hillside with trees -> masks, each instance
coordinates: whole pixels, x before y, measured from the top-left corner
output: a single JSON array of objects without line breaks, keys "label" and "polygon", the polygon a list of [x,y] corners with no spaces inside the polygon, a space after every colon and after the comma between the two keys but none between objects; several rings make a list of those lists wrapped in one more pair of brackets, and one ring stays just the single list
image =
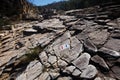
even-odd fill
[{"label": "hillside with trees", "polygon": [[32,16],[36,14],[37,12],[38,14],[37,9],[32,3],[31,4],[29,0],[0,0],[0,26],[7,25],[5,24],[10,24],[12,20],[13,21],[24,19]]},{"label": "hillside with trees", "polygon": [[[65,10],[78,9],[85,8],[97,5],[102,5],[106,3],[118,3],[119,5],[120,1],[120,0],[66,0],[64,1],[65,0],[58,2],[54,2],[54,3],[43,6],[41,7],[44,8],[50,8],[58,10]],[[40,6],[39,8],[41,8]]]}]

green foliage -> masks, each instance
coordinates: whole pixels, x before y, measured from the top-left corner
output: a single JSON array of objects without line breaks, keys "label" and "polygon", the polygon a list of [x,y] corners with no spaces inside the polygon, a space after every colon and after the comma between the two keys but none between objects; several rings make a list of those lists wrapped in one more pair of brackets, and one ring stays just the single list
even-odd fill
[{"label": "green foliage", "polygon": [[31,48],[29,52],[26,54],[25,55],[27,59],[27,61],[32,61],[39,58],[39,53],[43,51],[43,48],[41,47],[34,47],[36,48]]},{"label": "green foliage", "polygon": [[39,47],[35,47],[37,48],[30,49],[29,53],[28,53],[25,55],[29,58],[27,59],[33,60],[38,58],[39,54],[42,50],[43,49]]},{"label": "green foliage", "polygon": [[32,48],[24,55],[20,58],[19,57],[18,61],[16,61],[18,67],[21,65],[29,64],[29,62],[36,60],[40,59],[39,58],[39,53],[43,51],[43,48],[42,48],[38,46],[39,47]]}]

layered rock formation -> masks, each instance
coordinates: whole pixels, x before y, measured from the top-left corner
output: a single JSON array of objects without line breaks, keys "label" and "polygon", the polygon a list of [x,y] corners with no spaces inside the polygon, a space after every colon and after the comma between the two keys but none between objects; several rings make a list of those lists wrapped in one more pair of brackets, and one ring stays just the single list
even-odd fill
[{"label": "layered rock formation", "polygon": [[37,8],[38,7],[36,7],[32,4],[28,1],[30,0],[10,0],[4,1],[6,0],[1,0],[0,3],[1,1],[0,10],[0,18],[5,19],[1,17],[3,17],[8,18],[4,20],[8,20],[9,18],[13,20],[17,20],[15,19],[13,18],[17,18],[18,21],[18,19],[22,20],[20,19],[36,19],[40,18],[40,16],[38,17],[39,12]]},{"label": "layered rock formation", "polygon": [[[101,14],[97,15],[92,13],[90,14],[86,13],[83,15],[90,15],[88,16],[84,16],[84,17],[80,15],[78,17],[79,12],[77,13],[73,11],[69,13],[73,14],[71,15],[58,15],[53,17],[52,19],[44,20],[41,22],[38,21],[29,23],[22,23],[14,25],[13,29],[11,31],[7,31],[5,35],[1,35],[1,43],[0,52],[1,50],[0,59],[0,71],[1,75],[0,79],[3,80],[8,80],[6,79],[13,80],[119,80],[120,78],[120,65],[119,67],[120,59],[120,20],[119,15],[116,19],[116,17],[110,18],[108,13],[101,11]],[[114,8],[118,10],[119,10],[119,6],[117,5],[108,6],[110,10],[111,9]],[[103,9],[107,9],[105,8],[100,8]]]}]

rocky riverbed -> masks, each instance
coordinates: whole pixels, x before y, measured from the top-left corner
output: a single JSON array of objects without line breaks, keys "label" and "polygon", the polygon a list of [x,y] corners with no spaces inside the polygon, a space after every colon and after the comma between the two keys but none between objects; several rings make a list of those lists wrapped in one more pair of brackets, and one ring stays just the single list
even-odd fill
[{"label": "rocky riverbed", "polygon": [[[1,38],[0,45],[0,80],[120,80],[120,17],[119,17],[112,19],[108,13],[111,13],[109,12],[105,12],[105,10],[109,8],[112,10],[117,10],[119,13],[120,5],[113,5],[111,6],[102,8],[98,7],[87,9],[90,10],[94,10],[91,13],[85,12],[84,15],[80,15],[82,14],[84,10],[87,11],[86,9],[78,10],[67,11],[65,15],[58,15],[52,16],[52,18],[51,19],[47,19],[40,22],[38,21],[32,21],[34,22],[16,24],[12,26],[12,30],[8,30],[3,33],[0,34]],[[98,10],[99,14],[95,14],[94,11],[96,8],[100,8],[96,10]]]}]

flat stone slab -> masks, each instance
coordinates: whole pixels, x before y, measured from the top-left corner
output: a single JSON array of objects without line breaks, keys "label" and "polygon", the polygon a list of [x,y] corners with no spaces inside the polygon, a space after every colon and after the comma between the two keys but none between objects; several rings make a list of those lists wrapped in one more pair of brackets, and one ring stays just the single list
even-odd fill
[{"label": "flat stone slab", "polygon": [[79,76],[81,73],[82,72],[78,69],[75,69],[72,74],[74,76]]},{"label": "flat stone slab", "polygon": [[31,29],[27,29],[23,31],[23,34],[28,36],[34,34],[38,33],[37,30],[30,28]]},{"label": "flat stone slab", "polygon": [[74,25],[69,29],[76,30],[81,30],[81,31],[86,28],[86,25]]},{"label": "flat stone slab", "polygon": [[61,18],[59,19],[66,21],[64,20],[75,19],[75,16],[72,16],[62,15],[58,17]]},{"label": "flat stone slab", "polygon": [[82,72],[80,76],[81,78],[90,79],[94,78],[97,74],[98,72],[95,66],[91,65],[87,65],[89,66]]},{"label": "flat stone slab", "polygon": [[116,61],[119,63],[120,63],[120,58]]},{"label": "flat stone slab", "polygon": [[115,39],[120,39],[120,33],[112,33],[110,36]]},{"label": "flat stone slab", "polygon": [[[58,56],[56,57],[59,57],[68,62],[70,62],[75,59],[76,59],[83,50],[83,46],[81,42],[76,38],[74,38],[76,37],[72,38],[62,41],[54,46],[53,45],[53,50],[54,50],[56,55]],[[53,44],[54,44],[54,43],[53,42]]]},{"label": "flat stone slab", "polygon": [[58,62],[58,67],[63,69],[64,68],[68,65],[68,63],[60,59],[61,60],[56,61]]},{"label": "flat stone slab", "polygon": [[104,77],[104,80],[117,80],[111,77]]},{"label": "flat stone slab", "polygon": [[56,80],[72,80],[72,78],[70,77],[60,77]]},{"label": "flat stone slab", "polygon": [[112,22],[107,23],[108,26],[117,26],[117,24]]},{"label": "flat stone slab", "polygon": [[44,65],[48,63],[48,57],[46,53],[46,51],[45,53],[44,51],[40,53],[39,56],[40,59],[42,64],[44,64]]},{"label": "flat stone slab", "polygon": [[55,56],[49,56],[48,61],[49,63],[53,64],[57,61],[57,57]]},{"label": "flat stone slab", "polygon": [[50,72],[50,74],[49,72],[50,76],[53,80],[57,78],[60,74],[59,72]]},{"label": "flat stone slab", "polygon": [[103,47],[100,49],[99,48],[99,52],[103,53],[104,57],[105,55],[104,54],[108,55],[112,57],[120,57],[120,53],[116,51]]},{"label": "flat stone slab", "polygon": [[90,59],[97,64],[95,65],[98,65],[102,67],[104,69],[108,71],[109,69],[109,68],[105,61],[104,60],[104,59],[97,55],[94,56]]},{"label": "flat stone slab", "polygon": [[100,31],[95,31],[89,34],[89,37],[92,42],[96,45],[99,46],[104,44],[108,38],[110,33],[108,32],[106,31],[108,30],[101,30],[103,31],[98,30]]},{"label": "flat stone slab", "polygon": [[67,67],[62,71],[68,74],[70,74],[74,71],[75,67],[76,66],[69,66]]},{"label": "flat stone slab", "polygon": [[[60,56],[66,52],[69,53],[69,50],[70,50],[70,40],[68,39],[62,42],[60,42],[60,43],[54,46],[53,47],[54,52],[56,55],[60,57]],[[61,52],[64,52],[64,53]],[[62,53],[62,54],[61,54]]]},{"label": "flat stone slab", "polygon": [[105,47],[116,51],[120,52],[120,39],[111,39],[113,38],[109,39],[108,42],[103,46]]},{"label": "flat stone slab", "polygon": [[46,29],[44,28],[49,29],[64,29],[66,27],[62,24],[64,23],[58,19],[48,19],[50,20],[45,20],[40,23],[34,25],[33,28],[37,30],[42,29]]},{"label": "flat stone slab", "polygon": [[88,53],[83,53],[82,55],[72,62],[75,66],[81,70],[84,70],[86,67],[87,69],[87,67],[89,63],[89,61],[91,57]]},{"label": "flat stone slab", "polygon": [[[49,33],[46,33],[42,34],[38,34],[30,36],[29,41],[26,41],[31,43],[28,43],[27,47],[29,47],[27,48],[34,47],[32,48],[39,46],[39,44],[42,48],[43,47],[48,44],[51,43],[49,42],[55,38],[55,34]],[[28,45],[31,44],[31,46]]]},{"label": "flat stone slab", "polygon": [[94,80],[102,80],[100,77],[96,77]]},{"label": "flat stone slab", "polygon": [[39,61],[35,60],[36,61],[31,62],[27,67],[25,71],[19,76],[15,79],[17,80],[33,80],[37,77],[42,73],[43,66],[42,65]]},{"label": "flat stone slab", "polygon": [[54,46],[70,38],[71,36],[70,32],[68,31],[67,30],[64,34],[57,39],[52,43],[52,46]]},{"label": "flat stone slab", "polygon": [[[52,43],[51,47],[52,48],[48,50],[51,50],[49,51],[53,53],[58,57],[60,57],[68,62],[70,62],[70,61],[75,59],[77,56],[78,58],[78,56],[83,50],[83,46],[81,42],[75,37],[71,37],[70,32],[68,31],[66,32],[62,35],[62,36],[55,40],[56,41]],[[52,51],[53,48],[53,52]]]},{"label": "flat stone slab", "polygon": [[37,32],[37,30],[31,28],[29,29],[23,30],[26,32]]},{"label": "flat stone slab", "polygon": [[79,33],[77,36],[76,34],[77,39],[82,40],[86,39],[87,37],[88,39],[88,33],[86,32],[83,32]]},{"label": "flat stone slab", "polygon": [[113,73],[118,80],[120,80],[120,67],[119,66],[116,66],[112,67],[112,69]]},{"label": "flat stone slab", "polygon": [[99,50],[97,48],[90,39],[86,39],[83,41],[84,43],[85,50],[91,53],[92,52],[97,52]]},{"label": "flat stone slab", "polygon": [[38,80],[51,80],[49,73],[45,72],[43,73],[37,78],[35,79]]}]

